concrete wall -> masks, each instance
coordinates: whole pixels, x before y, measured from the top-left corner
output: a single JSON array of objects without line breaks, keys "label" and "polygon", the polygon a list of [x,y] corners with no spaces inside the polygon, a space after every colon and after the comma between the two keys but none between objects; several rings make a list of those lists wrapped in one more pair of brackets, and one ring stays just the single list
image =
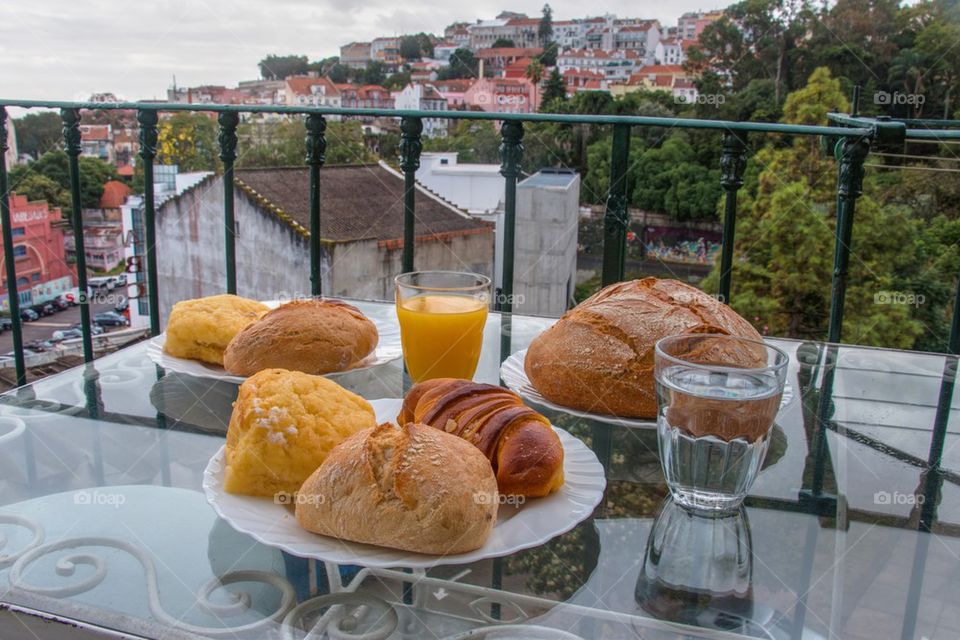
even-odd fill
[{"label": "concrete wall", "polygon": [[491,164],[458,164],[457,152],[424,152],[421,157],[421,166],[416,173],[416,180],[427,188],[458,207],[472,214],[495,211],[503,202],[505,185],[504,179],[499,173],[499,165]]},{"label": "concrete wall", "polygon": [[[157,243],[160,292],[161,321],[164,325],[170,309],[176,301],[226,292],[222,178],[214,176],[162,205],[157,212]],[[308,240],[294,231],[284,222],[256,208],[244,193],[238,190],[235,195],[235,214],[238,232],[236,240],[236,270],[239,295],[263,300],[310,295],[310,257]],[[393,300],[393,278],[401,272],[402,249],[381,248],[375,239],[349,243],[324,244],[322,257],[323,291],[325,295],[370,299]],[[415,268],[465,270],[491,275],[493,267],[493,233],[481,233],[416,243]]]},{"label": "concrete wall", "polygon": [[515,243],[514,290],[516,297],[513,309],[518,313],[556,317],[565,313],[575,285],[578,227],[580,177],[576,173],[566,187],[518,185]]}]

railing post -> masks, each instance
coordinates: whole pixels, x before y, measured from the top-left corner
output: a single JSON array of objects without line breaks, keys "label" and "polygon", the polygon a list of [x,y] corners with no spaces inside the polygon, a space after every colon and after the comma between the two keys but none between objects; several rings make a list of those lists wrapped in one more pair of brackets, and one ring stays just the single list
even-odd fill
[{"label": "railing post", "polygon": [[499,147],[501,162],[500,174],[505,177],[505,208],[503,230],[502,278],[498,301],[501,314],[501,362],[510,356],[511,348],[511,317],[513,302],[516,211],[516,196],[517,180],[520,175],[524,149],[523,142],[524,130],[522,121],[505,121],[501,128],[501,143]]},{"label": "railing post", "polygon": [[234,205],[234,162],[237,156],[236,152],[238,140],[236,131],[239,121],[239,115],[235,112],[220,112],[217,117],[220,127],[218,139],[220,148],[220,158],[224,165],[223,181],[224,203],[225,252],[226,268],[227,293],[237,294],[235,245],[236,227]]},{"label": "railing post", "polygon": [[306,143],[306,155],[305,162],[309,165],[310,185],[310,244],[311,266],[311,295],[320,296],[322,292],[321,251],[320,177],[320,169],[325,161],[326,142],[325,137],[326,121],[320,114],[309,114],[306,119],[305,124],[307,130]]},{"label": "railing post", "polygon": [[0,222],[2,229],[8,296],[8,306],[10,311],[13,334],[14,355],[17,386],[22,386],[26,384],[26,372],[22,336],[22,322],[20,316],[20,311],[11,222],[6,161],[6,153],[8,145],[7,113],[5,107],[0,106]]},{"label": "railing post", "polygon": [[827,342],[839,343],[841,339],[848,267],[856,200],[861,195],[864,175],[864,162],[870,148],[870,140],[864,137],[854,139],[844,138],[835,149],[838,161],[837,215],[834,266],[832,283],[830,315]]},{"label": "railing post", "polygon": [[626,238],[629,219],[627,200],[627,173],[629,158],[630,125],[618,124],[613,127],[613,137],[611,153],[611,177],[604,218],[602,285],[606,286],[624,279],[625,275],[626,247]]},{"label": "railing post", "polygon": [[721,170],[721,185],[725,192],[724,214],[723,225],[718,297],[723,303],[730,304],[731,277],[734,246],[737,194],[743,183],[743,177],[747,160],[747,149],[744,137],[733,132],[728,132],[724,137],[720,164]]},{"label": "railing post", "polygon": [[92,362],[93,356],[89,302],[89,294],[87,280],[84,237],[80,191],[79,165],[78,160],[81,150],[80,114],[79,109],[67,108],[61,110],[61,117],[63,124],[63,135],[65,143],[65,150],[68,156],[72,211],[72,223],[75,241],[75,246],[81,320],[83,350],[85,362]]},{"label": "railing post", "polygon": [[415,117],[403,117],[401,121],[400,166],[404,174],[404,238],[402,258],[402,272],[410,272],[414,270],[415,216],[415,175],[420,166],[420,159],[422,148],[421,136],[423,128],[422,119]]},{"label": "railing post", "polygon": [[156,153],[158,137],[158,113],[152,110],[139,110],[137,116],[140,127],[139,139],[140,145],[139,154],[142,160],[144,176],[144,215],[146,262],[150,328],[151,335],[157,336],[160,332],[159,299],[158,287],[159,283],[156,250],[156,235],[154,181],[154,168],[153,164]]}]

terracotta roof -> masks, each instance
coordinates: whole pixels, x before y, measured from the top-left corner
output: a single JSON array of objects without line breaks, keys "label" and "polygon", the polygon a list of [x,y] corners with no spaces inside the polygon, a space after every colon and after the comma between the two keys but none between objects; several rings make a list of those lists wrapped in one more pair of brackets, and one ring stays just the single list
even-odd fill
[{"label": "terracotta roof", "polygon": [[80,127],[81,133],[82,140],[109,140],[110,134],[110,125],[81,125]]},{"label": "terracotta roof", "polygon": [[[402,177],[378,165],[326,166],[322,172],[321,207],[321,236],[324,241],[343,242],[365,239],[385,241],[401,239],[403,235],[403,205],[404,183]],[[262,207],[296,228],[309,229],[309,169],[305,167],[236,170],[237,185]],[[417,237],[430,237],[441,235],[463,235],[475,233],[492,233],[492,227],[457,213],[448,206],[434,199],[418,187],[415,210]]]},{"label": "terracotta roof", "polygon": [[515,57],[513,58],[526,57],[531,57],[540,55],[544,51],[540,48],[501,47],[497,48],[489,48],[479,49],[475,54],[477,58]]},{"label": "terracotta roof", "polygon": [[691,80],[677,79],[674,83],[674,88],[679,89],[690,89],[695,88],[695,85]]},{"label": "terracotta roof", "polygon": [[438,81],[433,83],[436,88],[442,93],[463,92],[469,89],[474,84],[475,80],[473,79],[449,79],[451,80]]},{"label": "terracotta roof", "polygon": [[657,75],[655,78],[655,86],[662,87],[669,87],[673,85],[674,76],[668,75]]},{"label": "terracotta roof", "polygon": [[539,26],[540,20],[539,18],[512,18],[507,21],[507,26]]},{"label": "terracotta roof", "polygon": [[682,65],[652,65],[641,68],[640,75],[645,76],[650,76],[658,74],[686,75]]},{"label": "terracotta roof", "polygon": [[117,172],[120,176],[125,177],[132,177],[134,174],[134,167],[131,165],[122,165],[117,168]]},{"label": "terracotta roof", "polygon": [[286,84],[293,93],[300,95],[312,95],[311,87],[321,85],[325,86],[327,91],[327,95],[338,95],[339,92],[336,86],[326,77],[296,76],[288,76],[286,79]]},{"label": "terracotta roof", "polygon": [[107,209],[113,209],[118,208],[124,203],[126,199],[132,192],[131,188],[124,183],[114,180],[104,183],[104,191],[100,201],[100,208]]},{"label": "terracotta roof", "polygon": [[581,70],[569,69],[561,75],[565,78],[577,78],[600,79],[606,77],[601,73],[588,70]]}]

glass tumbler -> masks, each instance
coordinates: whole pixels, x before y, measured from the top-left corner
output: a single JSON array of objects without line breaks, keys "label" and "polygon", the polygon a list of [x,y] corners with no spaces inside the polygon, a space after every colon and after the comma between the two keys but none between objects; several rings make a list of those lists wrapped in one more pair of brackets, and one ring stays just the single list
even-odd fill
[{"label": "glass tumbler", "polygon": [[712,511],[732,510],[739,506],[757,477],[767,451],[774,419],[779,409],[789,358],[782,350],[759,341],[718,334],[682,334],[661,339],[655,347],[655,375],[658,405],[658,438],[661,463],[667,485],[677,503],[688,508]]}]

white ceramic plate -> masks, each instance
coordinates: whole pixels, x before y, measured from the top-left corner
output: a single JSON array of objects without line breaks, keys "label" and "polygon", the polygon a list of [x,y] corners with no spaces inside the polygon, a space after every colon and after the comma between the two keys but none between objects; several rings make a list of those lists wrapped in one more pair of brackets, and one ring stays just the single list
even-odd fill
[{"label": "white ceramic plate", "polygon": [[[477,550],[456,555],[434,556],[345,541],[308,532],[298,525],[291,509],[270,499],[228,494],[223,489],[225,464],[223,447],[212,457],[204,473],[203,488],[208,501],[219,515],[238,531],[248,534],[261,543],[281,549],[295,556],[318,559],[341,564],[353,564],[377,568],[403,567],[417,568],[470,563],[483,559],[503,556],[547,542],[589,517],[602,498],[606,482],[603,468],[595,454],[579,440],[561,429],[555,428],[563,445],[565,483],[561,489],[547,497],[531,499],[521,506],[501,505],[497,523],[485,545]],[[393,421],[402,406],[402,399],[371,400],[378,422]]]},{"label": "white ceramic plate", "polygon": [[[163,351],[165,332],[148,341],[147,351],[148,357],[155,363],[170,371],[203,378],[207,378],[241,384],[247,377],[230,374],[222,367],[204,362],[171,356]],[[378,330],[379,340],[376,349],[369,356],[352,368],[343,371],[330,373],[324,375],[333,376],[389,363],[402,357],[402,351],[399,326],[396,322],[378,318],[371,318]],[[266,301],[266,305],[274,309],[281,304],[277,301]]]},{"label": "white ceramic plate", "polygon": [[[553,410],[588,419],[623,426],[656,429],[656,422],[648,419],[638,419],[624,418],[606,414],[587,412],[563,406],[548,400],[539,393],[528,378],[524,368],[524,363],[527,350],[523,349],[514,353],[501,364],[500,375],[507,387],[530,402],[549,408]],[[791,385],[786,383],[781,402],[781,409],[790,403],[793,398],[793,391]]]}]

